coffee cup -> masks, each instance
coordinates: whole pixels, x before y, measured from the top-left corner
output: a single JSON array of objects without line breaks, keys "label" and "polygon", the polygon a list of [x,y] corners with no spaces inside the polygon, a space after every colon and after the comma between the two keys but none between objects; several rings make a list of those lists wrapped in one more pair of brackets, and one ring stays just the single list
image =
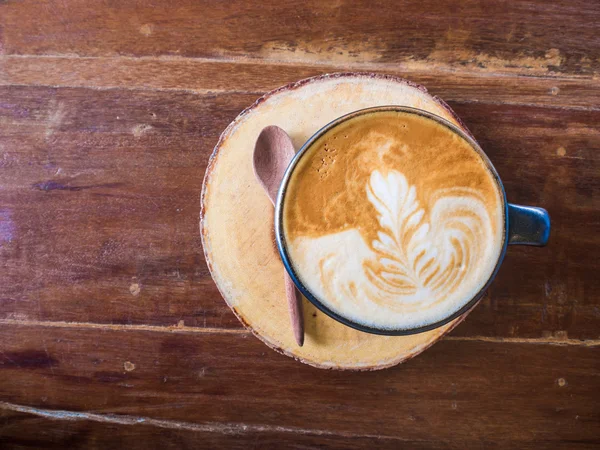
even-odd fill
[{"label": "coffee cup", "polygon": [[299,150],[286,170],[277,198],[275,216],[276,241],[284,266],[301,293],[321,311],[343,324],[365,332],[384,335],[408,335],[435,329],[459,317],[475,306],[495,277],[510,244],[546,246],[550,230],[550,217],[545,209],[508,204],[501,180],[491,162],[476,141],[463,130],[443,118],[419,109],[400,106],[386,106],[359,110],[334,120],[315,133]]}]

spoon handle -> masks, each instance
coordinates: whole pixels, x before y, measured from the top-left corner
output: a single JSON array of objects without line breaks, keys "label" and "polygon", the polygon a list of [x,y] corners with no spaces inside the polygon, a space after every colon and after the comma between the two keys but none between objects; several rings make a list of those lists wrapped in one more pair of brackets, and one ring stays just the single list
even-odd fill
[{"label": "spoon handle", "polygon": [[294,337],[299,347],[303,346],[304,340],[304,327],[302,303],[302,299],[289,275],[285,271],[284,276],[286,296],[288,301],[288,306]]}]

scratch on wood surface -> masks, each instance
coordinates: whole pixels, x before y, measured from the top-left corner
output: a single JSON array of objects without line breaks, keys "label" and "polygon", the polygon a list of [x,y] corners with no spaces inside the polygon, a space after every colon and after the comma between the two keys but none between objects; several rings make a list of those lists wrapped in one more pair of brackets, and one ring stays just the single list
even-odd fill
[{"label": "scratch on wood surface", "polygon": [[[393,440],[402,441],[409,440],[394,436],[367,434],[356,434],[338,431],[269,425],[254,424],[209,422],[200,424],[188,422],[156,419],[138,416],[115,414],[100,414],[88,412],[78,412],[62,410],[51,410],[21,405],[0,401],[0,409],[30,414],[52,420],[79,421],[87,420],[106,423],[125,425],[145,425],[163,428],[232,435],[239,435],[253,433],[284,433],[309,435],[349,437]],[[414,442],[414,438],[409,441]]]},{"label": "scratch on wood surface", "polygon": [[[119,331],[143,331],[165,333],[231,334],[248,335],[252,333],[242,328],[224,328],[196,327],[186,326],[179,320],[177,324],[170,326],[142,325],[126,324],[109,324],[82,322],[50,321],[22,320],[14,319],[0,319],[0,325],[33,326],[59,328],[68,328],[91,329]],[[600,339],[596,340],[582,340],[566,338],[561,338],[561,336],[567,336],[563,333],[557,333],[554,337],[550,336],[541,338],[512,338],[477,336],[447,336],[442,340],[457,341],[477,341],[495,343],[540,344],[544,344],[568,346],[573,346],[596,347],[600,346]]]},{"label": "scratch on wood surface", "polygon": [[557,156],[562,158],[582,160],[586,158],[579,156],[573,156],[567,155],[567,150],[562,146],[561,146],[557,148],[556,153]]},{"label": "scratch on wood surface", "polygon": [[[123,425],[147,425],[162,428],[232,435],[239,435],[253,433],[284,433],[323,436],[331,436],[380,439],[403,441],[408,440],[401,437],[372,434],[357,434],[340,431],[335,431],[274,425],[247,424],[241,423],[221,423],[217,422],[197,423],[155,419],[148,417],[144,417],[121,414],[100,414],[88,412],[81,412],[38,408],[0,401],[0,409],[30,414],[52,420],[78,421],[82,420]],[[414,438],[409,441],[414,442]]]},{"label": "scratch on wood surface", "polygon": [[579,160],[583,160],[585,159],[584,157],[572,156],[564,156],[564,158],[569,159]]}]

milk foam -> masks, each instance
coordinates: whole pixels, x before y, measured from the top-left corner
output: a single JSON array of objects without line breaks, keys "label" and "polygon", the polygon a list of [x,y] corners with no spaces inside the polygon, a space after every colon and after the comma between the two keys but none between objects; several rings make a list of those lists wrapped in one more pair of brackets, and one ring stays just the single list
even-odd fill
[{"label": "milk foam", "polygon": [[469,142],[434,120],[406,112],[381,111],[354,117],[336,126],[317,139],[300,159],[288,183],[283,209],[285,234],[288,252],[296,273],[310,291],[328,308],[353,321],[373,328],[408,329],[434,324],[460,310],[482,289],[493,272],[504,245],[504,217],[502,193],[487,165]]},{"label": "milk foam", "polygon": [[494,223],[478,190],[465,187],[440,189],[429,196],[430,204],[424,206],[419,202],[416,187],[410,185],[405,175],[397,170],[375,170],[371,174],[365,187],[366,197],[376,210],[379,229],[375,240],[367,242],[358,228],[352,228],[321,236],[299,236],[287,245],[295,270],[306,287],[324,304],[338,314],[369,327],[393,329],[422,327],[440,321],[458,311],[481,290],[493,272],[502,249],[502,225]]}]

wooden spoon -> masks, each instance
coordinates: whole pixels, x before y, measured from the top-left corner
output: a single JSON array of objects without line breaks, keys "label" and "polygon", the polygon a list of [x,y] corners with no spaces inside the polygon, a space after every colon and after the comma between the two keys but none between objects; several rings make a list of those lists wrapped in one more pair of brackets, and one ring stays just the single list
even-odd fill
[{"label": "wooden spoon", "polygon": [[[268,126],[262,130],[256,142],[253,157],[253,164],[256,177],[267,193],[271,201],[275,206],[278,191],[285,172],[291,160],[296,153],[293,144],[287,133],[282,129],[276,126]],[[302,300],[288,274],[284,269],[285,288],[293,331],[297,344],[303,347],[304,339],[304,332]]]}]

